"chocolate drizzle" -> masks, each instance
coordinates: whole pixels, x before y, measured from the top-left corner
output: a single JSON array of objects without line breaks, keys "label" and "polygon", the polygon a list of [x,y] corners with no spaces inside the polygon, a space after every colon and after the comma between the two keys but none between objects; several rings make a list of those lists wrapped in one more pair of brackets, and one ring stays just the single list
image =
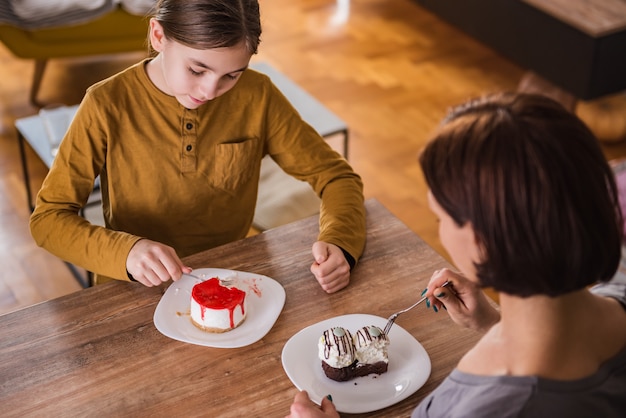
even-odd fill
[{"label": "chocolate drizzle", "polygon": [[[324,331],[319,343],[319,355],[328,360],[335,355],[342,360],[355,359],[352,363],[342,367],[333,367],[321,358],[322,368],[326,376],[333,380],[341,382],[372,374],[380,375],[387,372],[388,368],[387,351],[386,347],[389,343],[389,339],[379,327],[371,325],[360,328],[355,334],[353,338],[349,331],[341,327],[335,327]],[[358,358],[362,349],[373,351],[373,356],[368,355],[363,359]]]},{"label": "chocolate drizzle", "polygon": [[366,345],[368,341],[370,342],[375,340],[379,340],[388,341],[387,337],[378,327],[371,326],[367,327],[363,327],[358,330],[356,334],[356,342],[361,346]]},{"label": "chocolate drizzle", "polygon": [[352,336],[348,330],[338,327],[324,331],[323,335],[325,344],[324,355],[326,359],[330,359],[330,354],[333,346],[337,346],[337,350],[339,357],[350,353],[350,356],[354,356],[355,350],[352,340]]}]

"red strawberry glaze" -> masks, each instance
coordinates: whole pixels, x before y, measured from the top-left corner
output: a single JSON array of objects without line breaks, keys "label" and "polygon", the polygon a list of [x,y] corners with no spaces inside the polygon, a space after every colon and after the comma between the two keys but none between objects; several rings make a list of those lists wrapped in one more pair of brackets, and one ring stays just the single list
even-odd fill
[{"label": "red strawberry glaze", "polygon": [[226,287],[221,285],[218,278],[213,278],[197,284],[192,288],[192,297],[202,308],[202,316],[203,320],[207,309],[220,310],[229,309],[230,327],[234,329],[234,311],[237,306],[241,306],[241,313],[245,315],[244,308],[245,292],[239,289]]}]

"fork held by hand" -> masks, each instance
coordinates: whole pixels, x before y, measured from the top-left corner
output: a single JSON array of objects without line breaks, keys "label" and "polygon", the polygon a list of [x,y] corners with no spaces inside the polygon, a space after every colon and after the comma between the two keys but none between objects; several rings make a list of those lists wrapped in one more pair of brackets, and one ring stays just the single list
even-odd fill
[{"label": "fork held by hand", "polygon": [[[412,309],[427,299],[427,297],[423,297],[414,304],[407,308],[397,312],[391,315],[388,319],[388,321],[383,331],[385,335],[389,335],[388,334],[392,326],[399,315],[408,311]],[[451,282],[447,281],[443,283],[441,287],[445,287],[449,285],[450,283]]]},{"label": "fork held by hand", "polygon": [[[224,286],[229,286],[233,284],[234,278],[235,277],[230,276],[229,277],[223,278],[218,278],[221,285]],[[203,282],[209,279],[208,277],[201,277],[195,274],[191,273],[184,273],[183,271],[182,275],[191,277],[195,279],[199,282]]]}]

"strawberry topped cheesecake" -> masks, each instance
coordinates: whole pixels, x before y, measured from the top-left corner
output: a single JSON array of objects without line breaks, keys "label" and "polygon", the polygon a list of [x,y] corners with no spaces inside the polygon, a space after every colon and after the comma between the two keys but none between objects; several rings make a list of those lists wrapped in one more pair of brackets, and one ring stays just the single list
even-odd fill
[{"label": "strawberry topped cheesecake", "polygon": [[246,292],[235,287],[228,287],[221,284],[219,278],[212,278],[195,285],[192,289],[190,307],[190,315],[193,324],[204,331],[215,333],[220,333],[232,330],[241,324],[246,317]]}]

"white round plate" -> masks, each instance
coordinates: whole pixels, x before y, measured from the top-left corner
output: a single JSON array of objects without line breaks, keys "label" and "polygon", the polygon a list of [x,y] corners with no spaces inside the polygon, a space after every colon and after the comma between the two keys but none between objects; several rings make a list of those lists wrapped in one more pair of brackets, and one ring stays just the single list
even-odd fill
[{"label": "white round plate", "polygon": [[162,297],[156,308],[153,319],[155,326],[163,335],[183,342],[211,347],[226,348],[234,348],[249,345],[259,340],[268,333],[273,326],[281,312],[285,302],[285,292],[283,287],[277,282],[269,277],[257,274],[232,270],[209,268],[194,269],[193,274],[208,279],[214,277],[225,279],[235,276],[236,286],[247,293],[247,311],[246,318],[242,324],[230,331],[222,333],[210,333],[201,330],[192,324],[190,316],[190,305],[191,291],[197,280],[192,277],[184,275],[181,279],[171,284]]},{"label": "white round plate", "polygon": [[336,382],[325,376],[321,366],[321,361],[318,357],[318,341],[325,329],[338,326],[348,329],[353,335],[362,326],[375,325],[383,329],[388,319],[368,314],[350,314],[327,319],[305,328],[290,338],[285,345],[282,352],[282,363],[287,376],[299,390],[306,390],[313,401],[319,404],[323,398],[330,394],[338,411],[345,413],[367,413],[388,407],[407,398],[424,385],[430,375],[431,369],[430,358],[421,344],[408,332],[396,324],[392,328],[389,334],[390,344],[388,348],[389,365],[386,373],[379,375],[374,374],[344,382]]}]

